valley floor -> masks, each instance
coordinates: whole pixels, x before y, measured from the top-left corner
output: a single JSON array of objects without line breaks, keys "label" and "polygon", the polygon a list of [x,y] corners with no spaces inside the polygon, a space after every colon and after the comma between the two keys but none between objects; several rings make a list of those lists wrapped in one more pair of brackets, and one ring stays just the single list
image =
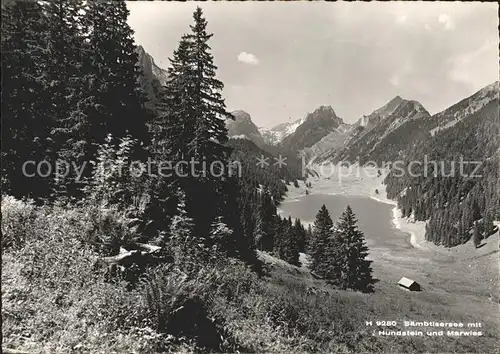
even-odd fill
[{"label": "valley floor", "polygon": [[[377,298],[383,293],[382,299],[388,301],[384,320],[414,320],[417,316],[421,319],[444,321],[479,322],[486,336],[497,336],[499,331],[498,325],[499,311],[499,232],[485,240],[485,246],[476,249],[471,242],[457,247],[449,248],[438,246],[425,241],[425,223],[403,218],[394,201],[388,200],[385,196],[384,175],[378,176],[377,169],[361,169],[357,171],[353,168],[349,176],[346,169],[336,169],[323,174],[322,178],[309,178],[307,182],[313,183],[308,194],[345,195],[359,195],[375,199],[380,202],[394,205],[393,214],[393,222],[395,227],[410,235],[408,239],[412,247],[370,247],[370,258],[373,262],[374,275],[379,281],[375,286],[376,291],[373,296]],[[403,276],[416,280],[422,287],[423,291],[407,293],[398,288],[397,282]],[[306,195],[305,183],[300,183],[299,189],[290,185],[286,201],[297,200]],[[402,299],[411,299],[412,306],[401,311],[393,308],[394,304],[401,303]]]}]

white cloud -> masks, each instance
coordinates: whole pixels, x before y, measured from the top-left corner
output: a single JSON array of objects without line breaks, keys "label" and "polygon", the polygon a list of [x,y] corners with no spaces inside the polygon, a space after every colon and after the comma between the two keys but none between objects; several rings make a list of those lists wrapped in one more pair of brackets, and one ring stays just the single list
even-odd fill
[{"label": "white cloud", "polygon": [[438,22],[443,24],[446,31],[447,30],[452,30],[455,28],[453,20],[446,14],[440,14],[438,18]]},{"label": "white cloud", "polygon": [[258,65],[260,61],[259,60],[254,54],[245,52],[240,52],[238,56],[237,55],[237,60],[244,63],[252,65]]},{"label": "white cloud", "polygon": [[448,60],[448,62],[451,66],[450,76],[453,80],[472,84],[474,88],[479,88],[498,79],[498,75],[499,67],[498,60],[490,60],[493,58],[498,57],[498,43],[491,40],[486,40],[483,44],[473,51],[456,56]]},{"label": "white cloud", "polygon": [[395,74],[394,75],[393,74],[389,80],[390,83],[394,86],[399,86],[400,82],[399,76]]}]

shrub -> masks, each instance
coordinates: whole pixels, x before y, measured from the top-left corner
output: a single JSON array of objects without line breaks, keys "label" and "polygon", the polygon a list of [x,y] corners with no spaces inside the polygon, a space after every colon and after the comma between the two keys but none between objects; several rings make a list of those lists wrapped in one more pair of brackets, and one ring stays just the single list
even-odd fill
[{"label": "shrub", "polygon": [[6,344],[16,347],[41,348],[56,352],[79,346],[100,349],[109,339],[95,335],[99,333],[103,334],[132,328],[144,322],[144,304],[138,293],[127,291],[122,283],[111,284],[105,282],[103,270],[95,270],[96,256],[89,247],[84,245],[71,233],[62,233],[57,231],[57,226],[53,222],[42,235],[35,239],[27,241],[25,247],[19,251],[4,254],[4,270],[2,274],[3,294],[3,335]]},{"label": "shrub", "polygon": [[17,246],[3,249],[2,295],[2,331],[5,347],[46,352],[64,352],[77,350],[87,352],[155,352],[157,348],[170,342],[167,338],[151,329],[152,321],[147,318],[147,307],[141,289],[129,291],[123,282],[108,283],[105,276],[106,270],[96,266],[99,256],[88,241],[107,228],[114,231],[117,237],[124,237],[128,232],[114,212],[104,213],[102,218],[93,219],[100,211],[90,207],[83,209],[65,209],[61,207],[35,207],[30,203],[7,197],[2,200],[2,232]]},{"label": "shrub", "polygon": [[2,196],[2,202],[1,206],[2,220],[1,226],[2,236],[2,251],[12,248],[20,249],[24,244],[27,237],[29,238],[33,230],[30,227],[35,217],[35,207],[32,201],[21,201],[9,196]]},{"label": "shrub", "polygon": [[127,246],[133,244],[139,237],[136,233],[137,226],[129,226],[134,220],[126,217],[125,212],[120,212],[112,208],[100,208],[89,205],[84,208],[84,218],[87,223],[85,240],[81,240],[89,243],[94,246],[95,250],[101,254],[107,256],[119,254],[120,247]]},{"label": "shrub", "polygon": [[210,311],[216,290],[218,273],[214,270],[200,269],[195,276],[190,276],[174,266],[160,266],[148,279],[145,288],[145,297],[149,312],[149,318],[153,319],[157,332],[168,334],[180,339],[185,338],[189,343],[193,343],[199,348],[222,351],[223,326],[222,321],[210,316]]}]

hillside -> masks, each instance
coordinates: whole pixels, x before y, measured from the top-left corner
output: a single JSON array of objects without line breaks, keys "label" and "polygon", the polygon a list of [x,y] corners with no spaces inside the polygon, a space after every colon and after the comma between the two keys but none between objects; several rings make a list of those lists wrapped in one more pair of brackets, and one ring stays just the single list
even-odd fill
[{"label": "hillside", "polygon": [[[420,161],[420,166],[414,166],[412,176],[408,172],[398,177],[394,171],[386,179],[388,196],[397,200],[405,215],[411,215],[417,220],[430,220],[426,236],[428,240],[448,246],[454,246],[468,241],[472,236],[474,223],[479,221],[478,228],[483,237],[487,237],[490,229],[492,220],[500,217],[500,198],[498,185],[500,160],[500,121],[498,117],[499,103],[497,99],[498,87],[490,85],[467,100],[467,105],[462,101],[436,116],[438,120],[447,117],[462,117],[459,121],[443,130],[430,134],[418,144],[409,148],[405,154],[404,164],[406,172],[411,161]],[[485,95],[489,102],[484,104]]]},{"label": "hillside", "polygon": [[[276,165],[272,154],[260,148],[252,140],[239,138],[235,139],[229,139],[228,145],[233,149],[231,157],[231,160],[240,162],[242,166],[242,170],[240,182],[244,186],[243,190],[249,193],[255,192],[261,186],[268,188],[275,201],[278,202],[283,198],[287,190],[287,184],[302,178],[301,173],[301,165],[298,159],[287,158],[286,165],[280,167]],[[269,165],[265,166],[258,165],[258,158],[265,158]]]},{"label": "hillside", "polygon": [[344,123],[342,124],[334,130],[310,147],[305,147],[302,151],[305,155],[307,160],[317,159],[321,161],[321,156],[325,153],[331,151],[336,151],[341,149],[345,147],[345,146],[352,137],[355,128],[352,126]]},{"label": "hillside", "polygon": [[436,134],[451,127],[463,119],[482,109],[486,105],[493,100],[499,100],[499,82],[497,81],[483,88],[471,96],[464,99],[458,103],[439,113],[426,120],[425,127],[432,135]]},{"label": "hillside", "polygon": [[[488,240],[487,245],[471,256],[470,247],[456,248],[451,252],[440,250],[428,253],[424,257],[411,248],[396,255],[373,252],[370,258],[374,260],[374,274],[378,281],[375,286],[375,292],[369,295],[335,289],[312,276],[306,267],[297,267],[291,266],[267,254],[259,253],[259,258],[265,262],[271,284],[284,293],[288,294],[297,307],[305,308],[299,317],[306,328],[314,317],[319,322],[328,322],[335,318],[350,319],[345,324],[361,337],[371,336],[371,346],[364,349],[368,352],[376,352],[378,347],[391,347],[390,352],[441,352],[444,348],[451,352],[490,352],[498,348],[496,326],[499,299],[494,286],[498,280],[498,266],[495,261],[498,257],[498,234]],[[372,334],[380,330],[401,331],[416,330],[431,331],[436,329],[427,327],[419,328],[403,326],[402,320],[411,321],[422,321],[481,322],[484,335],[480,337],[462,338],[444,336],[436,337],[385,337]],[[420,281],[426,290],[416,293],[406,292],[396,285],[401,273]],[[365,321],[375,321],[381,319],[398,323],[395,327],[367,327]],[[306,314],[307,303],[312,303],[317,310],[309,309],[310,313]],[[463,281],[463,273],[469,274],[467,283]]]},{"label": "hillside", "polygon": [[346,145],[339,150],[333,149],[322,156],[322,160],[329,160],[337,162],[344,161],[365,163],[368,161],[374,161],[378,163],[389,162],[394,161],[400,158],[407,147],[424,138],[427,133],[422,128],[424,119],[430,117],[430,115],[421,104],[415,101],[404,100],[398,96],[368,116],[362,118],[355,124],[353,132]]}]

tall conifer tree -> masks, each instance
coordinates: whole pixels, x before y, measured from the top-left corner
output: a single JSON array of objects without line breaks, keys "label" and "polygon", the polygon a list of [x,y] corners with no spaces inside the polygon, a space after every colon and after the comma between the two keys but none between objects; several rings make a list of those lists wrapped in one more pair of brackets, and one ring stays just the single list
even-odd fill
[{"label": "tall conifer tree", "polygon": [[260,198],[260,205],[258,211],[257,218],[254,231],[254,235],[256,246],[259,250],[268,251],[273,251],[275,229],[274,228],[275,207],[273,205],[271,197],[269,193],[266,188],[262,194]]},{"label": "tall conifer tree", "polygon": [[227,111],[222,95],[223,83],[216,78],[216,69],[208,42],[213,35],[207,32],[207,22],[203,16],[201,8],[198,7],[193,15],[194,23],[191,27],[191,32],[186,37],[189,44],[188,66],[193,69],[191,97],[193,101],[192,111],[196,118],[193,136],[188,143],[189,150],[188,155],[200,164],[205,161],[207,166],[212,169],[204,174],[200,167],[194,168],[200,176],[193,180],[186,180],[190,184],[187,188],[191,190],[188,196],[191,203],[191,210],[197,223],[198,231],[202,234],[206,227],[217,214],[223,212],[224,199],[226,198],[225,187],[228,174],[220,164],[227,166],[230,150],[227,146],[228,137],[225,120],[233,118]]},{"label": "tall conifer tree", "polygon": [[40,4],[33,1],[16,1],[2,7],[2,33],[1,40],[2,54],[1,58],[2,68],[2,184],[4,191],[18,197],[28,196],[36,199],[48,196],[51,186],[49,178],[45,178],[38,175],[31,177],[26,176],[36,172],[36,168],[28,165],[23,174],[23,164],[30,160],[40,162],[51,154],[51,142],[50,133],[53,122],[49,113],[49,99],[45,93],[49,85],[45,67],[48,55],[47,42],[47,30],[48,22]]},{"label": "tall conifer tree", "polygon": [[90,113],[91,131],[90,135],[98,142],[103,142],[108,133],[117,139],[128,135],[144,144],[149,143],[146,118],[148,115],[144,106],[145,97],[139,85],[140,70],[138,64],[138,56],[133,37],[133,31],[127,23],[129,12],[124,1],[100,1],[90,2],[85,18],[85,25],[88,29],[88,62],[86,75],[90,78],[91,86]]},{"label": "tall conifer tree", "polygon": [[[171,62],[172,67],[169,71],[169,79],[166,86],[163,102],[167,109],[166,121],[170,127],[166,131],[170,140],[166,147],[171,157],[187,162],[194,161],[187,176],[181,176],[178,180],[186,192],[188,211],[195,221],[197,234],[203,237],[217,215],[224,215],[224,205],[232,205],[226,201],[228,196],[225,190],[227,183],[227,166],[230,150],[227,146],[227,131],[224,120],[233,117],[227,112],[221,93],[224,84],[216,78],[216,69],[208,42],[212,35],[207,32],[207,22],[203,17],[201,8],[197,8],[193,15],[194,21],[189,34],[183,36]],[[184,164],[183,175],[187,168]]]},{"label": "tall conifer tree", "polygon": [[357,220],[349,204],[336,226],[335,231],[335,241],[330,249],[330,257],[336,258],[334,270],[334,273],[338,273],[334,281],[343,288],[351,288],[351,289],[368,291],[372,290],[373,279],[372,278],[371,261],[366,260],[368,253],[368,248],[364,239],[364,235],[357,227]]},{"label": "tall conifer tree", "polygon": [[312,238],[309,250],[311,258],[311,270],[323,277],[326,273],[326,266],[328,261],[326,258],[327,255],[326,248],[329,241],[333,235],[333,222],[329,213],[329,212],[324,204],[317,214],[312,233]]}]

